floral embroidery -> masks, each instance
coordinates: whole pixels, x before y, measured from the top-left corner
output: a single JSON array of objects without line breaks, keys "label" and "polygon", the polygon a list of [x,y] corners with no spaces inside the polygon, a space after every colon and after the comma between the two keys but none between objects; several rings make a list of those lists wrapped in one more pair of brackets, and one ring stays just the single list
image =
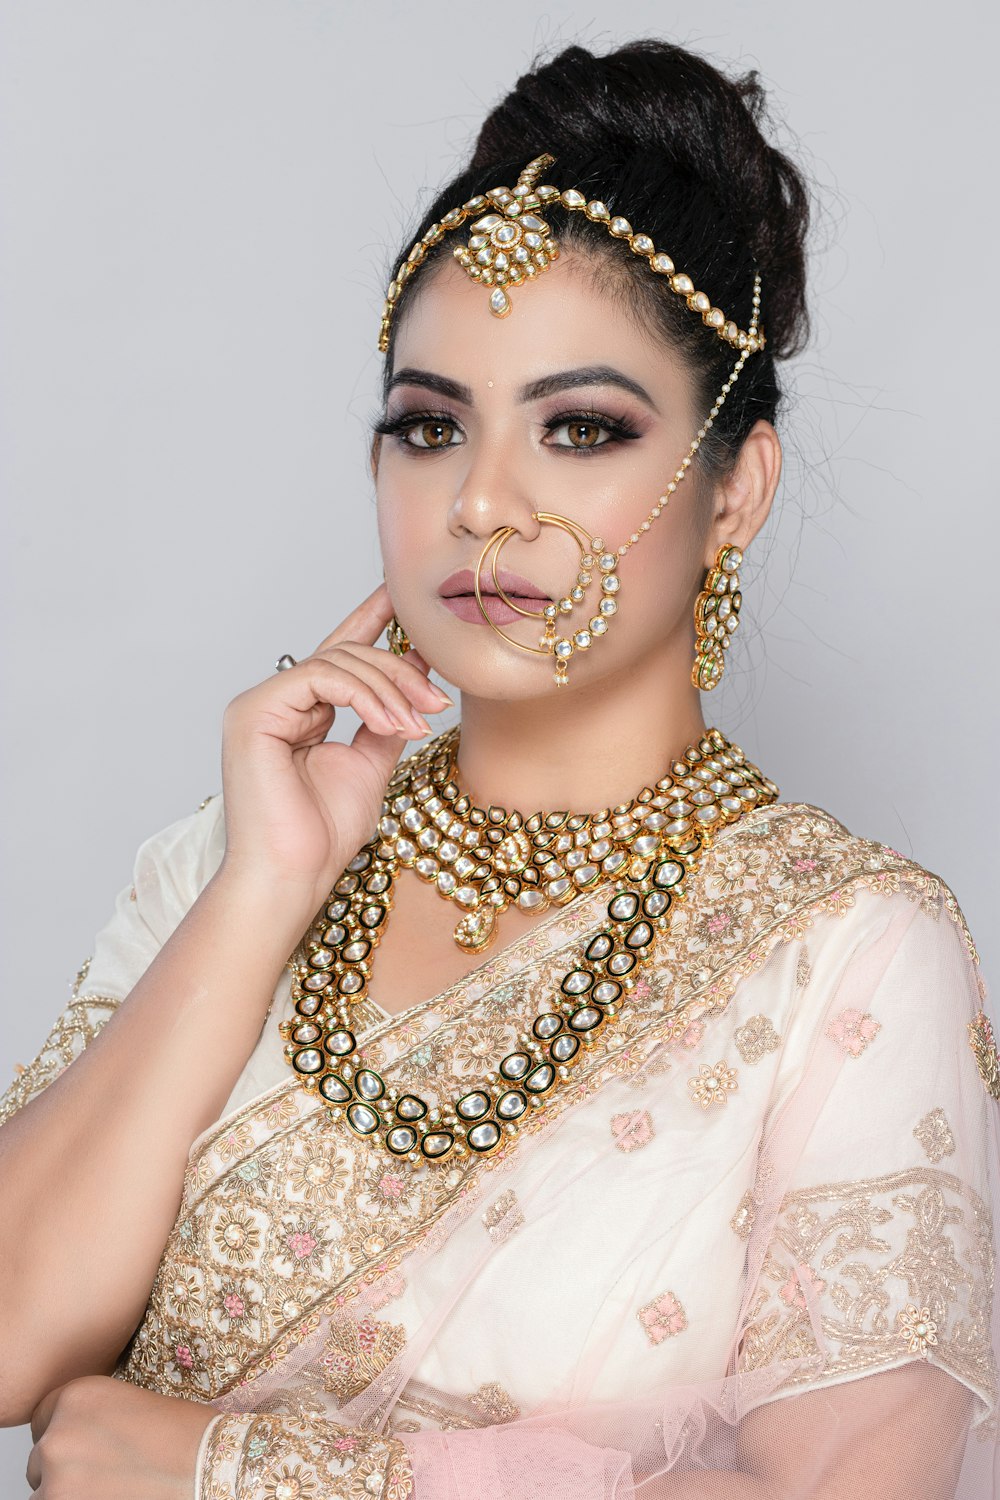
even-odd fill
[{"label": "floral embroidery", "polygon": [[899,1328],[899,1336],[905,1341],[910,1352],[917,1353],[926,1358],[929,1345],[937,1345],[937,1324],[931,1319],[929,1308],[919,1309],[911,1303],[902,1311],[897,1314],[897,1321]]},{"label": "floral embroidery", "polygon": [[615,1141],[616,1148],[625,1153],[640,1149],[651,1141],[655,1134],[652,1117],[647,1109],[613,1115],[611,1119],[611,1128]]},{"label": "floral embroidery", "polygon": [[[468,1160],[449,1172],[402,1172],[407,1191],[396,1199],[378,1181],[399,1171],[326,1121],[324,1109],[291,1085],[250,1102],[198,1141],[185,1175],[181,1208],[164,1250],[144,1318],[116,1373],[146,1388],[211,1400],[263,1371],[298,1341],[313,1309],[363,1286],[376,1264],[380,1277],[411,1248],[445,1237],[446,1209],[503,1165],[503,1157]],[[915,863],[854,835],[822,809],[786,804],[760,810],[724,832],[707,850],[691,901],[678,907],[649,988],[620,1019],[631,1026],[622,1052],[597,1047],[565,1105],[570,1108],[611,1079],[640,1080],[652,1054],[701,1045],[741,984],[779,951],[793,925],[848,910],[867,873],[898,865],[906,898],[955,922],[972,962],[976,952],[958,904],[945,883]],[[461,1073],[455,1045],[489,1025],[527,1029],[536,995],[559,978],[572,935],[592,931],[603,917],[603,898],[583,896],[537,932],[537,945],[500,952],[470,987],[463,981],[403,1023],[376,1012],[357,1031],[370,1027],[398,1079],[420,1071],[430,1087],[454,1098]],[[121,1000],[82,994],[59,1017],[40,1054],[0,1100],[0,1122],[38,1093],[92,1040]],[[306,1153],[320,1147],[347,1160],[347,1184],[336,1204],[291,1197],[290,1180]],[[251,1273],[264,1293],[252,1340],[226,1329],[218,1315],[236,1272],[244,1279]],[[243,1211],[254,1234],[244,1233],[253,1261],[242,1264],[239,1246],[219,1245],[220,1214]],[[170,1302],[170,1287],[197,1267],[201,1294],[184,1313]],[[244,1126],[253,1137],[250,1156],[225,1161],[217,1148]],[[723,908],[731,922],[706,944],[704,925]],[[194,1368],[184,1373],[174,1357],[179,1345],[190,1352]],[[801,1243],[791,1263],[808,1259],[827,1275]],[[775,1290],[774,1301],[788,1318],[801,1312],[783,1303]],[[817,860],[813,870],[793,870],[798,858]]]},{"label": "floral embroidery", "polygon": [[881,1029],[881,1023],[874,1020],[870,1013],[864,1013],[852,1007],[841,1012],[826,1030],[826,1036],[838,1044],[848,1054],[853,1057],[859,1057]]},{"label": "floral embroidery", "polygon": [[513,1190],[505,1190],[486,1210],[482,1215],[482,1221],[494,1243],[501,1244],[523,1224],[525,1220]]},{"label": "floral embroidery", "polygon": [[489,1425],[513,1421],[521,1415],[521,1409],[502,1386],[496,1383],[485,1383],[473,1394],[468,1398],[472,1406],[486,1418]]},{"label": "floral embroidery", "polygon": [[750,1239],[756,1215],[756,1206],[754,1202],[752,1191],[748,1189],[743,1195],[730,1222],[730,1226],[739,1238],[746,1240]]},{"label": "floral embroidery", "polygon": [[376,1434],[346,1429],[325,1418],[314,1418],[305,1413],[289,1419],[272,1413],[230,1413],[213,1420],[195,1488],[207,1500],[238,1500],[251,1494],[265,1500],[321,1500],[338,1495],[343,1500],[408,1500],[413,1491],[412,1473],[406,1452],[399,1440]]},{"label": "floral embroidery", "polygon": [[346,1184],[348,1176],[346,1161],[330,1154],[325,1147],[310,1150],[301,1161],[295,1163],[289,1177],[290,1188],[296,1194],[304,1195],[306,1202],[312,1204],[336,1202]]},{"label": "floral embroidery", "polygon": [[260,1231],[248,1213],[241,1209],[224,1210],[217,1219],[214,1232],[215,1244],[227,1260],[248,1265],[254,1258],[260,1244]]},{"label": "floral embroidery", "polygon": [[807,950],[804,945],[797,959],[795,983],[797,988],[803,988],[808,985],[811,977],[811,966]]},{"label": "floral embroidery", "polygon": [[342,1404],[367,1389],[372,1382],[392,1361],[406,1344],[405,1327],[366,1317],[357,1322],[345,1309],[331,1316],[321,1364],[325,1372],[324,1385]]},{"label": "floral embroidery", "polygon": [[779,1295],[787,1305],[805,1309],[809,1306],[803,1289],[807,1287],[817,1296],[826,1288],[827,1282],[816,1275],[810,1266],[803,1263],[793,1268],[787,1282],[780,1288]]},{"label": "floral embroidery", "polygon": [[292,1123],[298,1116],[298,1108],[293,1092],[287,1092],[276,1099],[267,1107],[264,1117],[265,1124],[272,1129],[280,1129]]},{"label": "floral embroidery", "polygon": [[[913,1324],[934,1324],[935,1361],[977,1391],[990,1407],[996,1402],[997,1382],[990,1328],[993,1297],[992,1218],[988,1206],[965,1182],[939,1168],[923,1167],[863,1180],[821,1184],[787,1193],[773,1230],[740,1345],[739,1368],[749,1371],[784,1357],[806,1358],[806,1364],[788,1376],[777,1389],[783,1392],[825,1378],[845,1378],[898,1363],[900,1337],[913,1337],[889,1313],[894,1303],[913,1313]],[[812,1266],[824,1341],[822,1351],[816,1345],[808,1312],[794,1292],[794,1276]]]},{"label": "floral embroidery", "polygon": [[674,1294],[667,1291],[640,1308],[637,1315],[649,1341],[655,1345],[683,1331],[687,1326],[687,1319],[684,1309]]},{"label": "floral embroidery", "polygon": [[968,1023],[969,1038],[979,1072],[987,1092],[992,1098],[1000,1100],[1000,1061],[991,1023],[985,1012],[980,1010],[972,1022]]},{"label": "floral embroidery", "polygon": [[813,859],[798,859],[793,862],[792,868],[797,872],[810,871],[814,870],[817,866],[818,862]]},{"label": "floral embroidery", "polygon": [[754,1064],[760,1061],[766,1054],[779,1048],[781,1044],[781,1039],[768,1018],[762,1015],[755,1015],[735,1031],[735,1044],[743,1059],[748,1064]]},{"label": "floral embroidery", "polygon": [[285,1463],[279,1472],[273,1471],[264,1484],[263,1493],[264,1500],[316,1500],[317,1494],[314,1484],[316,1477],[311,1470],[304,1471],[299,1463],[291,1468]]},{"label": "floral embroidery", "polygon": [[945,1156],[953,1154],[955,1150],[955,1142],[944,1111],[937,1107],[925,1115],[912,1132],[923,1148],[930,1161],[935,1164]]},{"label": "floral embroidery", "polygon": [[705,1025],[703,1021],[695,1019],[689,1022],[682,1032],[678,1034],[676,1040],[677,1044],[688,1049],[695,1049],[699,1044],[704,1036]]},{"label": "floral embroidery", "polygon": [[711,1067],[705,1064],[701,1066],[698,1076],[688,1080],[688,1086],[693,1098],[703,1109],[707,1109],[714,1103],[725,1105],[729,1093],[738,1090],[737,1071],[730,1068],[723,1060]]},{"label": "floral embroidery", "polygon": [[252,1149],[253,1139],[249,1129],[244,1125],[234,1129],[223,1137],[217,1144],[216,1149],[220,1158],[225,1161],[245,1155]]}]

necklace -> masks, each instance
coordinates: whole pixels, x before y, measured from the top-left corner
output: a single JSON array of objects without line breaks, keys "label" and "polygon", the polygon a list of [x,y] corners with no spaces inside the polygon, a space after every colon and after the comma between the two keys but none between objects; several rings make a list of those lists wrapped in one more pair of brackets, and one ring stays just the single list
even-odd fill
[{"label": "necklace", "polygon": [[[353,1133],[416,1167],[455,1156],[493,1152],[529,1111],[542,1106],[615,1018],[669,923],[672,906],[686,898],[686,882],[717,829],[778,798],[779,790],[718,729],[712,728],[658,781],[629,802],[591,814],[536,813],[527,819],[499,807],[477,808],[457,784],[454,766],[461,726],[453,727],[400,763],[389,780],[376,833],[349,863],[305,937],[301,960],[291,964],[295,1018],[280,1023],[286,1057],[301,1079]],[[584,945],[519,1042],[475,1087],[445,1106],[432,1104],[415,1091],[396,1092],[375,1069],[356,1065],[352,1010],[365,996],[375,951],[392,907],[394,881],[406,866],[435,884],[442,896],[467,909],[455,932],[456,943],[473,951],[493,941],[497,915],[514,902],[526,911],[566,903],[604,879],[613,881],[605,926]]]}]

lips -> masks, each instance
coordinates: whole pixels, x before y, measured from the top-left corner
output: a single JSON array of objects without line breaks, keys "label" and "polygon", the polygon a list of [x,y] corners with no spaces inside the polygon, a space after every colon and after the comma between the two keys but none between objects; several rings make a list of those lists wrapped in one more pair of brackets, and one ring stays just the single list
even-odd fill
[{"label": "lips", "polygon": [[[469,569],[464,569],[449,576],[439,587],[438,593],[445,607],[452,613],[467,623],[485,624],[475,593],[475,574]],[[514,604],[527,611],[537,619],[544,605],[553,602],[547,594],[521,575],[499,568],[496,576],[499,585]],[[494,624],[501,625],[524,619],[525,615],[510,607],[495,591],[491,572],[483,569],[480,586],[484,608],[489,619]]]},{"label": "lips", "polygon": [[[496,575],[501,589],[518,602],[535,600],[544,603],[551,602],[550,596],[521,575],[499,568]],[[464,569],[449,576],[439,587],[439,596],[446,599],[466,595],[475,598],[475,574],[469,569]],[[480,588],[483,595],[496,595],[491,572],[484,568],[481,574]]]}]

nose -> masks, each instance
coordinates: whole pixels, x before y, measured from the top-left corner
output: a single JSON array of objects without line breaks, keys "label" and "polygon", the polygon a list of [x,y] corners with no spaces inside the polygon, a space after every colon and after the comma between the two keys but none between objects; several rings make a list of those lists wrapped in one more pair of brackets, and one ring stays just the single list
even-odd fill
[{"label": "nose", "polygon": [[470,452],[470,458],[459,478],[459,487],[448,514],[448,527],[455,536],[472,536],[485,542],[501,527],[511,526],[527,541],[538,538],[541,527],[535,516],[542,505],[513,460],[508,445],[495,441],[490,444],[480,444],[475,452]]}]

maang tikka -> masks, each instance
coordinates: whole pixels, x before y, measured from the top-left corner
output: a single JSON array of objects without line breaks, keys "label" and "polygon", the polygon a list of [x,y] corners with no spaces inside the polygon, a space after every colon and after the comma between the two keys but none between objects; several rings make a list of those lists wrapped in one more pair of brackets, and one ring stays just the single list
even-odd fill
[{"label": "maang tikka", "polygon": [[[581,550],[576,581],[560,599],[538,611],[524,610],[503,592],[497,579],[497,556],[516,528],[499,527],[482,551],[475,572],[477,604],[486,623],[509,644],[521,650],[555,657],[555,683],[567,685],[569,660],[604,635],[620,604],[619,562],[659,516],[682,481],[749,355],[763,349],[766,341],[759,322],[761,277],[755,272],[749,328],[741,330],[684,272],[678,272],[670,256],[599,200],[589,200],[581,192],[538,183],[539,175],[557,159],[546,152],[527,163],[513,189],[497,185],[445,213],[412,247],[389,286],[384,305],[378,347],[382,353],[388,349],[391,320],[401,294],[432,246],[476,214],[467,242],[452,252],[471,278],[490,289],[489,312],[501,318],[513,311],[510,290],[538,276],[559,257],[559,245],[544,214],[554,207],[584,214],[647,261],[650,267],[714,333],[740,351],[736,363],[675,474],[630,539],[613,549],[569,518],[550,512],[534,512],[532,517],[543,525],[556,525],[572,536]],[[706,690],[715,686],[722,672],[722,655],[733,627],[727,623],[738,611],[738,594],[730,593],[728,583],[724,591],[729,608],[721,615],[722,594],[716,595],[715,612],[706,608],[699,625],[698,654],[691,680]],[[537,647],[515,641],[490,620],[482,600],[482,569],[490,555],[493,589],[516,614],[545,621]],[[579,605],[586,605],[587,623],[572,631],[564,621]],[[599,598],[595,611],[588,605],[588,589],[598,580]],[[390,648],[396,650],[390,626]]]}]

